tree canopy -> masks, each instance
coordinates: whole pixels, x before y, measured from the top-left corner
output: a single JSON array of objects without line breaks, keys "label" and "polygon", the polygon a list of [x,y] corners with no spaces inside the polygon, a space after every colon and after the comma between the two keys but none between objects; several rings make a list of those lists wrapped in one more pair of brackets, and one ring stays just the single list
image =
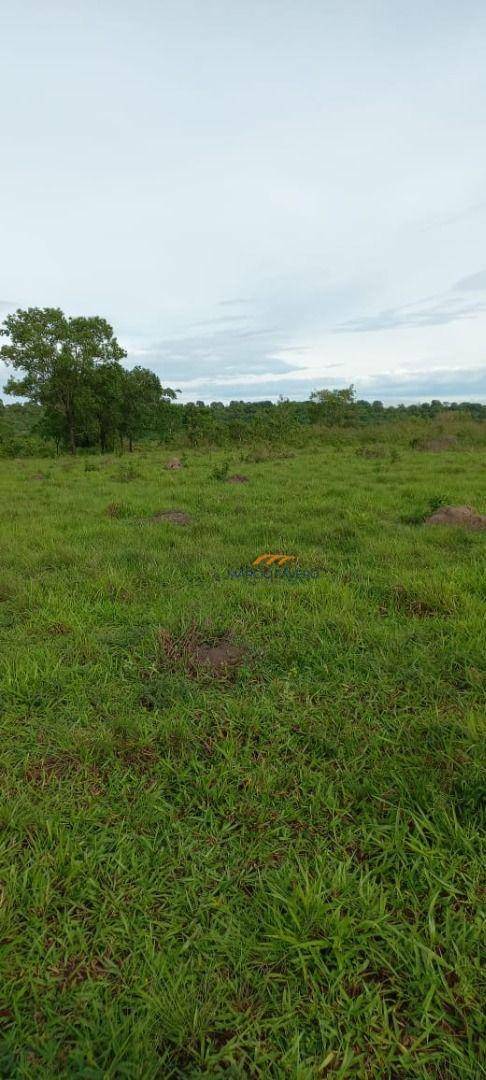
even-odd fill
[{"label": "tree canopy", "polygon": [[156,374],[139,366],[129,371],[120,363],[127,353],[119,344],[109,323],[101,317],[68,317],[59,308],[31,308],[8,315],[0,329],[0,334],[9,339],[0,350],[0,358],[19,375],[10,377],[5,387],[5,393],[26,398],[43,409],[41,431],[55,440],[57,445],[67,445],[73,454],[78,446],[98,442],[102,450],[108,449],[117,437],[121,440],[126,437],[131,449],[134,437],[156,425],[159,403],[175,398],[175,391],[169,388],[164,390]]}]

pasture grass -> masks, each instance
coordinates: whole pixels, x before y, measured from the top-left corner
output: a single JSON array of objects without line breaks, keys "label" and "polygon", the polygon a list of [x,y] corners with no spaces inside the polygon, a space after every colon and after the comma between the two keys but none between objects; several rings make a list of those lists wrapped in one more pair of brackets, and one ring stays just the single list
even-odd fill
[{"label": "pasture grass", "polygon": [[[156,1078],[206,1076],[255,1077],[472,1078],[481,1076],[481,821],[485,701],[485,535],[422,525],[425,514],[441,502],[470,503],[485,513],[486,457],[481,448],[432,454],[399,447],[377,459],[358,455],[352,446],[321,446],[289,456],[187,451],[185,468],[171,473],[162,467],[169,454],[147,448],[129,456],[0,461],[1,804],[0,809],[0,1075],[8,1077]],[[177,643],[194,631],[209,642],[227,634],[244,650],[243,666],[221,678],[168,661],[160,647],[160,631]],[[234,578],[231,573],[267,551],[298,555],[299,567],[319,572],[309,580]],[[164,509],[183,510],[192,518],[186,527],[152,517]],[[225,481],[227,459],[232,473],[245,473],[248,484]]]}]

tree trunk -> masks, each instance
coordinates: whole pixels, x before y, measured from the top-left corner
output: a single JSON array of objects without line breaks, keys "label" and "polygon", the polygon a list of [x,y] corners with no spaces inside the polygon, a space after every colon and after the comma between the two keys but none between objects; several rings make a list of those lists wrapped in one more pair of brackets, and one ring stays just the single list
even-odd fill
[{"label": "tree trunk", "polygon": [[70,453],[74,455],[76,452],[76,442],[75,435],[74,418],[70,415],[68,419],[69,429],[69,443]]}]

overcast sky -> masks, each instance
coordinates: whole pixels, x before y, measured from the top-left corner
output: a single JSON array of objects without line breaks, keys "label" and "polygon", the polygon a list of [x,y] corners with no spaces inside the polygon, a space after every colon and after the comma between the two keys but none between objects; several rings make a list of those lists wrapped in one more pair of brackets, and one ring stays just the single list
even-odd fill
[{"label": "overcast sky", "polygon": [[[163,0],[2,0],[0,7],[0,316],[19,306],[61,306],[67,313],[105,315],[128,352],[128,362],[154,368],[166,384],[182,388],[184,399],[306,397],[314,387],[356,384],[360,396],[394,401],[428,398],[486,400],[486,0]],[[0,364],[0,386],[7,377]]]}]

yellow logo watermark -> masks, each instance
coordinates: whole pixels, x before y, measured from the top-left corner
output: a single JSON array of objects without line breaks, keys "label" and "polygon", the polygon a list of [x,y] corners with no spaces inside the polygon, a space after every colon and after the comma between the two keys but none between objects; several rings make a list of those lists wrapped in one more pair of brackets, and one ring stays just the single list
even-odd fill
[{"label": "yellow logo watermark", "polygon": [[274,565],[279,566],[283,566],[289,563],[297,560],[297,556],[293,555],[265,553],[259,556],[253,561],[253,566],[270,566]]},{"label": "yellow logo watermark", "polygon": [[275,582],[279,581],[298,582],[318,577],[322,571],[315,569],[301,569],[298,565],[298,556],[281,553],[265,553],[256,557],[251,564],[229,572],[229,577],[236,578],[244,578],[256,581]]}]

